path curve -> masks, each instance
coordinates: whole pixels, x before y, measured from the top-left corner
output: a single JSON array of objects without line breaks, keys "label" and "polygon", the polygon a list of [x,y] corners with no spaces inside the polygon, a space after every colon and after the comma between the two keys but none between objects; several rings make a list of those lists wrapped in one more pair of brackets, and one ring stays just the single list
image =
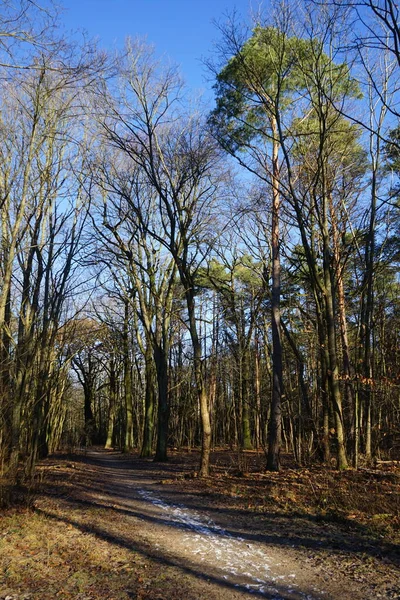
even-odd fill
[{"label": "path curve", "polygon": [[101,451],[90,451],[84,459],[96,466],[96,501],[135,516],[143,525],[141,530],[142,541],[152,547],[153,557],[179,568],[207,584],[206,598],[242,599],[258,597],[273,600],[335,600],[323,587],[323,579],[295,557],[295,553],[289,545],[285,548],[275,546],[262,541],[251,541],[245,538],[249,532],[245,530],[238,532],[235,522],[229,530],[216,513],[211,518],[206,509],[202,510],[191,508],[185,500],[190,500],[183,492],[172,491],[145,470],[137,471],[115,454]]}]

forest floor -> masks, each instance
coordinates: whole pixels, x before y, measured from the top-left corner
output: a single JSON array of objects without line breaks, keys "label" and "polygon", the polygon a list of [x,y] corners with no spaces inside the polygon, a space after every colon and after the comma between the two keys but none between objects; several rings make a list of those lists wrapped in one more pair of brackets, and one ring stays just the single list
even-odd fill
[{"label": "forest floor", "polygon": [[84,453],[51,457],[41,463],[30,508],[13,508],[0,513],[0,600],[129,600],[210,600],[260,598],[279,600],[321,599],[332,600],[364,600],[376,598],[400,598],[400,468],[396,465],[340,472],[324,467],[296,468],[288,463],[280,473],[264,473],[263,468],[264,456],[253,451],[238,455],[233,452],[219,451],[213,453],[211,478],[202,480],[194,476],[200,458],[197,452],[172,452],[168,463],[160,464],[134,456],[94,449]]}]

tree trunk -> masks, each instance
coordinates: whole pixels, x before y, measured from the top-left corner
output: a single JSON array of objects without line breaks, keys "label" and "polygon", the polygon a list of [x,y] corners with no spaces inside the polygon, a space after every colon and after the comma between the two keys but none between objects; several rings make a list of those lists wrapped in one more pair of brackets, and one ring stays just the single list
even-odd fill
[{"label": "tree trunk", "polygon": [[105,445],[105,449],[112,449],[114,440],[114,427],[115,423],[117,394],[116,383],[116,376],[114,359],[112,356],[110,362],[109,387],[109,408],[107,430],[107,436]]},{"label": "tree trunk", "polygon": [[327,223],[325,219],[323,226],[322,236],[323,238],[323,261],[324,283],[324,302],[329,361],[328,378],[332,401],[336,432],[336,437],[337,447],[336,451],[337,459],[337,469],[346,469],[348,466],[345,447],[344,425],[341,393],[339,383],[339,374],[336,343],[336,334],[333,291],[332,280],[332,266],[330,253],[329,234]]},{"label": "tree trunk", "polygon": [[124,392],[125,400],[126,422],[124,449],[125,453],[131,451],[134,445],[133,426],[133,408],[132,385],[132,363],[129,345],[129,302],[127,298],[124,298],[124,312],[123,335],[123,354],[124,376]]},{"label": "tree trunk", "polygon": [[242,449],[247,450],[252,449],[250,422],[250,409],[249,386],[250,375],[249,372],[250,365],[249,364],[249,350],[246,345],[243,350],[242,365]]},{"label": "tree trunk", "polygon": [[273,147],[273,170],[272,191],[273,195],[272,212],[272,238],[271,242],[272,256],[272,275],[271,308],[272,352],[272,390],[271,411],[268,435],[267,471],[280,471],[280,453],[282,432],[281,415],[282,383],[282,350],[280,324],[280,298],[281,292],[280,269],[280,241],[279,218],[280,203],[279,184],[279,171],[278,156],[279,146],[277,140],[277,126],[276,121],[272,120],[272,129],[274,138]]},{"label": "tree trunk", "polygon": [[168,381],[168,356],[164,349],[157,346],[154,350],[155,365],[157,374],[158,394],[158,409],[157,432],[157,441],[156,452],[154,460],[161,462],[167,460],[168,437],[169,421]]},{"label": "tree trunk", "polygon": [[154,388],[155,384],[154,379],[154,373],[153,356],[149,342],[145,352],[145,409],[143,431],[143,438],[141,450],[141,457],[151,457],[153,450],[154,422],[155,398]]},{"label": "tree trunk", "polygon": [[[186,287],[186,296],[189,321],[189,327],[193,349],[194,372],[197,396],[200,410],[202,440],[199,477],[209,477],[209,466],[211,447],[211,426],[208,402],[207,392],[203,372],[202,349],[197,330],[196,318],[195,314],[194,291],[193,281],[190,281]],[[185,280],[185,273],[183,279]]]}]

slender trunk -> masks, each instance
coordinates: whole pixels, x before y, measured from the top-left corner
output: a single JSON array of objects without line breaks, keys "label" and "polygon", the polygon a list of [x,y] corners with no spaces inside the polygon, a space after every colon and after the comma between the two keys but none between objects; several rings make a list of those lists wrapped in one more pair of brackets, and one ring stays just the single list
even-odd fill
[{"label": "slender trunk", "polygon": [[354,413],[353,417],[354,421],[354,428],[353,451],[353,466],[356,470],[358,468],[359,458],[359,444],[360,430],[359,407],[359,393],[357,388],[354,395]]},{"label": "slender trunk", "polygon": [[11,355],[11,319],[12,315],[11,310],[11,290],[8,290],[8,296],[6,304],[4,328],[1,333],[0,346],[0,412],[3,414],[0,421],[2,432],[0,447],[0,455],[5,454],[9,448],[10,443],[11,421],[11,416],[12,410],[11,403],[12,399],[11,392],[11,366],[12,362]]},{"label": "slender trunk", "polygon": [[[352,373],[348,337],[344,286],[343,275],[343,271],[340,259],[339,238],[339,234],[337,226],[337,217],[334,208],[332,198],[330,198],[331,225],[333,241],[333,266],[336,277],[336,281],[338,304],[339,323],[343,362],[344,386],[345,397],[348,410],[356,412],[353,390],[353,385],[351,379]],[[357,434],[353,431],[353,437]]]},{"label": "slender trunk", "polygon": [[331,459],[330,444],[330,425],[329,421],[330,415],[330,397],[328,381],[329,359],[325,321],[323,317],[321,304],[315,290],[314,295],[316,302],[316,316],[319,352],[318,350],[319,357],[320,371],[318,382],[319,386],[318,395],[321,399],[322,409],[322,428],[321,449],[322,459],[324,463],[329,464]]},{"label": "slender trunk", "polygon": [[[371,162],[371,199],[368,228],[365,238],[364,271],[364,277],[362,286],[361,309],[361,337],[360,341],[362,364],[362,374],[364,381],[360,396],[360,404],[365,410],[364,418],[365,428],[365,456],[368,462],[372,459],[372,418],[373,388],[372,384],[374,376],[373,345],[373,326],[375,305],[374,304],[376,237],[377,204],[379,189],[379,172],[381,168],[381,132],[386,114],[386,104],[382,104],[378,115],[372,107],[375,103],[372,90],[376,89],[375,84],[369,87],[372,128],[377,134],[371,134],[369,151]],[[387,92],[386,81],[381,92],[385,95]]]},{"label": "slender trunk", "polygon": [[94,383],[91,379],[90,374],[87,380],[84,385],[84,422],[85,444],[87,447],[93,444],[95,436],[95,421],[92,406],[94,398]]},{"label": "slender trunk", "polygon": [[308,437],[312,435],[313,439],[317,439],[317,430],[312,413],[311,404],[306,382],[305,379],[304,374],[306,362],[298,348],[291,334],[283,321],[281,321],[281,326],[287,340],[297,360],[298,372],[298,380],[300,391],[301,406],[299,408],[300,423],[305,421],[306,426],[305,431]]},{"label": "slender trunk", "polygon": [[168,355],[163,348],[157,346],[154,350],[154,357],[157,376],[158,394],[157,446],[156,447],[155,461],[167,461],[167,455],[169,420],[168,382]]},{"label": "slender trunk", "polygon": [[128,299],[124,299],[124,312],[123,335],[123,354],[124,376],[124,392],[125,400],[126,422],[125,438],[124,447],[124,451],[129,452],[134,447],[133,426],[133,408],[132,385],[132,363],[129,345],[129,303]]},{"label": "slender trunk", "polygon": [[343,419],[342,400],[339,382],[339,373],[336,344],[336,334],[333,291],[332,280],[332,263],[330,254],[329,233],[326,219],[323,225],[323,264],[324,286],[324,302],[329,361],[328,378],[332,401],[336,431],[337,451],[337,465],[338,469],[346,469],[348,466],[345,448],[344,423]]},{"label": "slender trunk", "polygon": [[153,450],[154,422],[155,399],[154,386],[155,386],[154,377],[154,370],[153,357],[150,344],[148,343],[145,352],[145,399],[144,414],[143,437],[141,451],[141,457],[151,457]]},{"label": "slender trunk", "polygon": [[249,364],[249,350],[246,346],[243,350],[242,365],[242,447],[244,450],[248,450],[252,449],[251,433],[250,426],[250,409],[249,386],[249,381],[250,377],[249,372],[250,365]]},{"label": "slender trunk", "polygon": [[254,364],[254,379],[254,387],[256,406],[255,431],[256,448],[257,450],[262,446],[261,425],[261,396],[260,389],[261,391],[260,378],[260,366],[259,347],[259,343],[257,334],[255,332]]},{"label": "slender trunk", "polygon": [[115,424],[117,392],[116,385],[116,377],[115,366],[113,356],[110,361],[109,388],[109,408],[107,428],[107,436],[105,445],[105,449],[109,449],[113,448],[114,434],[114,426]]},{"label": "slender trunk", "polygon": [[194,291],[193,282],[190,281],[186,288],[186,297],[189,321],[189,327],[193,350],[194,375],[195,379],[197,396],[200,410],[202,441],[199,475],[201,477],[209,477],[209,466],[211,447],[211,425],[207,393],[203,371],[202,348],[197,329],[195,312]]},{"label": "slender trunk", "polygon": [[277,125],[274,118],[271,123],[274,138],[273,147],[273,166],[272,189],[273,196],[272,211],[272,275],[271,308],[272,354],[272,388],[271,411],[268,435],[267,470],[280,471],[280,453],[282,432],[281,413],[282,385],[282,350],[280,326],[280,298],[281,292],[280,269],[280,241],[279,218],[280,205],[279,182],[279,167],[278,158],[279,146],[277,141]]},{"label": "slender trunk", "polygon": [[[209,394],[210,412],[215,414],[216,409],[215,404],[216,406],[217,392],[217,383],[216,360],[214,357],[212,360],[211,372],[210,375]],[[214,421],[214,429],[213,433],[214,445],[215,445],[217,437],[216,423]]]},{"label": "slender trunk", "polygon": [[371,460],[372,456],[372,437],[371,433],[372,423],[371,412],[372,414],[372,389],[370,383],[373,377],[372,360],[372,346],[371,342],[372,334],[372,327],[374,307],[374,300],[373,296],[374,292],[375,231],[376,213],[376,177],[374,172],[372,183],[372,190],[371,211],[369,227],[366,241],[365,256],[365,266],[364,270],[365,274],[363,285],[364,292],[362,296],[361,325],[361,347],[363,350],[363,368],[364,388],[362,393],[365,410],[365,455],[367,460]]}]

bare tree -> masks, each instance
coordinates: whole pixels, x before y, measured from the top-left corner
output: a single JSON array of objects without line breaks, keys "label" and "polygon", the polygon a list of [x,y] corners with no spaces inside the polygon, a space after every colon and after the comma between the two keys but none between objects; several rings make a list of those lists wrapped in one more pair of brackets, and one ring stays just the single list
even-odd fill
[{"label": "bare tree", "polygon": [[[29,439],[25,444],[30,453],[29,470],[33,470],[37,454],[45,452],[51,429],[48,418],[51,411],[52,385],[58,386],[54,370],[62,351],[61,347],[56,351],[59,333],[72,292],[71,279],[75,272],[79,241],[86,215],[84,180],[84,160],[79,153],[83,130],[76,127],[77,108],[81,115],[80,128],[84,121],[83,108],[87,69],[61,68],[65,55],[52,52],[36,55],[34,69],[13,71],[12,76],[2,85],[2,162],[0,167],[3,173],[0,209],[1,233],[0,269],[3,277],[0,286],[0,316],[1,362],[6,443],[10,477],[15,479],[23,437],[30,430]],[[35,428],[29,429],[30,419]]]},{"label": "bare tree", "polygon": [[[163,235],[162,225],[159,221],[157,199],[153,188],[145,183],[137,166],[122,151],[116,150],[97,170],[97,181],[103,201],[98,208],[99,223],[95,223],[96,234],[102,239],[100,245],[96,244],[96,254],[112,258],[109,267],[112,271],[118,265],[126,271],[126,277],[129,283],[126,299],[132,303],[145,332],[145,338],[154,356],[145,359],[155,363],[158,385],[158,427],[157,446],[155,459],[161,461],[167,459],[168,420],[169,416],[168,381],[169,333],[173,298],[176,285],[176,265],[173,257],[165,252],[165,246],[159,240]],[[144,444],[141,455],[147,456],[151,454],[152,441],[149,430],[152,420],[150,416],[145,419]],[[148,364],[147,374],[152,379],[152,364]],[[144,357],[148,355],[142,342]],[[155,235],[148,235],[149,227]],[[149,380],[147,390],[153,385]]]},{"label": "bare tree", "polygon": [[173,69],[161,70],[150,50],[144,46],[128,44],[126,59],[121,72],[120,86],[121,92],[118,101],[109,103],[108,116],[102,123],[109,143],[123,151],[140,171],[140,177],[152,188],[157,204],[157,218],[162,231],[146,218],[141,205],[136,206],[136,214],[139,219],[144,235],[152,237],[170,253],[184,290],[188,316],[188,328],[192,341],[195,379],[201,415],[203,437],[200,475],[208,476],[211,430],[207,394],[205,384],[202,351],[196,319],[195,298],[195,273],[207,254],[211,237],[212,206],[220,182],[215,170],[218,156],[214,142],[208,133],[200,115],[186,115],[177,109],[180,103],[180,81]]}]

